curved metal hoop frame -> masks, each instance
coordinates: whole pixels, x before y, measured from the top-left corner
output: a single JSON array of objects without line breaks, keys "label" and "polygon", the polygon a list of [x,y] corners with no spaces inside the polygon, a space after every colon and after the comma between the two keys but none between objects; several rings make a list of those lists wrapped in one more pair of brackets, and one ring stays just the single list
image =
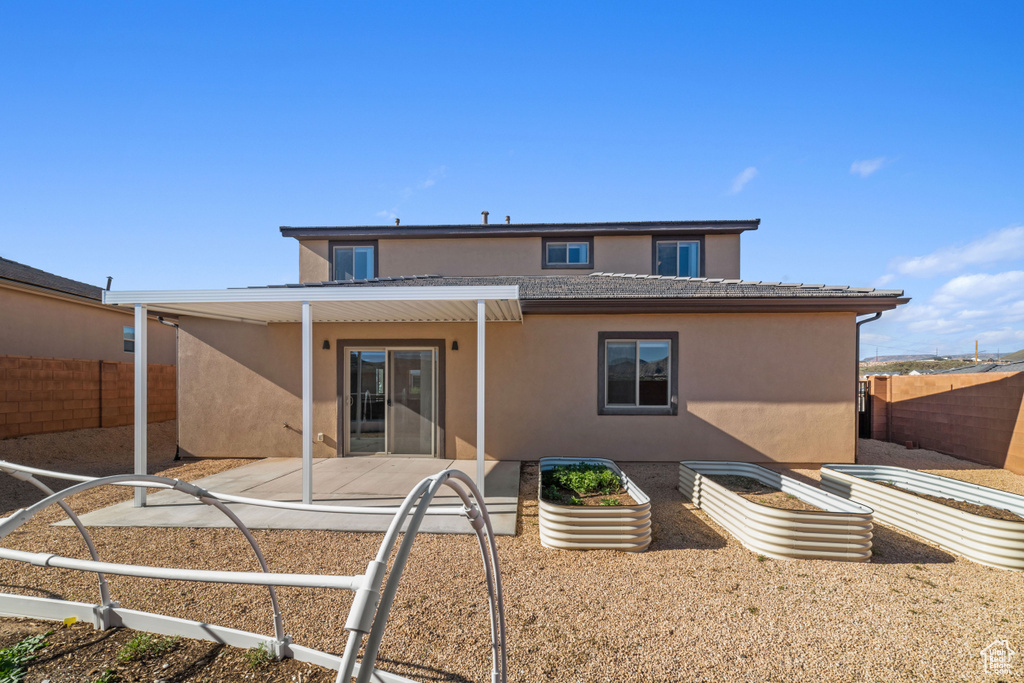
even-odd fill
[{"label": "curved metal hoop frame", "polygon": [[[421,480],[398,507],[363,508],[352,506],[305,505],[219,494],[176,479],[130,474],[93,478],[39,469],[0,460],[0,471],[38,487],[47,497],[0,520],[0,539],[6,536],[52,505],[60,505],[82,536],[92,560],[86,560],[0,548],[0,559],[96,573],[99,583],[100,601],[97,605],[0,593],[0,613],[47,619],[81,614],[100,629],[137,625],[162,634],[199,638],[243,647],[266,646],[277,658],[290,657],[338,670],[337,683],[377,681],[399,683],[410,680],[374,668],[396,592],[423,519],[427,514],[457,515],[466,517],[477,536],[488,594],[492,657],[491,683],[504,683],[507,679],[506,632],[503,595],[496,540],[484,500],[472,478],[459,470],[446,470]],[[101,562],[90,534],[64,499],[78,493],[106,485],[174,489],[218,509],[233,522],[246,539],[260,564],[262,572],[200,571]],[[352,577],[343,576],[271,573],[256,538],[232,510],[224,505],[229,502],[302,511],[360,514],[391,515],[392,520],[377,553],[364,574]],[[274,637],[268,641],[267,636],[156,614],[123,609],[111,598],[105,574],[176,580],[262,585],[268,587],[274,615]],[[284,629],[275,586],[330,587],[353,591],[355,595],[345,626],[350,634],[342,657],[292,644]],[[459,498],[463,507],[430,505],[443,486],[452,490]],[[37,479],[37,475],[78,482],[56,493]],[[366,637],[363,661],[356,659]],[[388,559],[397,544],[398,548],[388,570]],[[405,532],[400,545],[397,538],[405,525]]]}]

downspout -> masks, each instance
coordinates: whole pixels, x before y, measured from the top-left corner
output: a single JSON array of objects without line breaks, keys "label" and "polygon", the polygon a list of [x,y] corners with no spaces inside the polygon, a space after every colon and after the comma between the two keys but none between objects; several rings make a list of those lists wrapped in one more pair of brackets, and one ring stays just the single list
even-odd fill
[{"label": "downspout", "polygon": [[175,454],[173,459],[176,461],[180,460],[180,408],[178,404],[178,399],[180,392],[179,374],[180,372],[179,367],[180,360],[178,346],[179,324],[164,320],[163,316],[158,316],[157,320],[162,324],[175,328],[175,368],[176,376],[175,381],[176,417],[175,421],[176,425],[176,445]]},{"label": "downspout", "polygon": [[[883,315],[880,310],[872,316],[856,322],[855,372],[855,389],[854,398],[856,407],[858,398],[860,375],[859,371],[860,355],[860,327],[864,324],[878,320]],[[855,423],[855,444],[859,444],[859,416]],[[856,459],[857,450],[855,446],[855,461]]]}]

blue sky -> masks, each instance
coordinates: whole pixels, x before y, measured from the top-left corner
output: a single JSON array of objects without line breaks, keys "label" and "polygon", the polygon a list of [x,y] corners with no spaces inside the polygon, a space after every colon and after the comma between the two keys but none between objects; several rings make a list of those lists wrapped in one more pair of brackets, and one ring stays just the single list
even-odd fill
[{"label": "blue sky", "polygon": [[295,281],[297,245],[280,237],[277,226],[368,224],[475,223],[484,209],[517,222],[761,218],[762,228],[744,236],[743,276],[752,279],[881,286],[906,290],[914,303],[864,328],[865,352],[969,351],[975,339],[991,351],[1024,349],[1024,62],[1019,39],[1024,3],[1002,3],[483,3],[5,3],[0,12],[0,255],[98,285],[112,274],[117,289],[222,287]]}]

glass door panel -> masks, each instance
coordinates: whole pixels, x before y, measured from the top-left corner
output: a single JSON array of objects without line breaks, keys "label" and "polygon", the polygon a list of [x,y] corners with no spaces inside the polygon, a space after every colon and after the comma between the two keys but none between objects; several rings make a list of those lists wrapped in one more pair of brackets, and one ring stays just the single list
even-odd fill
[{"label": "glass door panel", "polygon": [[349,451],[353,453],[382,453],[387,451],[385,440],[386,406],[386,351],[349,350],[349,357]]},{"label": "glass door panel", "polygon": [[433,455],[436,434],[435,361],[436,350],[389,350],[388,355],[389,374],[391,378],[390,385],[388,427],[388,451],[398,455]]}]

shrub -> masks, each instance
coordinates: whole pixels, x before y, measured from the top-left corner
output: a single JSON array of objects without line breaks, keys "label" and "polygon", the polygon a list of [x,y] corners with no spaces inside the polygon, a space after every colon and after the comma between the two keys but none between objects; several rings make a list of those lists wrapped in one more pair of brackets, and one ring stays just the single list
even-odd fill
[{"label": "shrub", "polygon": [[260,669],[266,667],[273,661],[273,657],[268,647],[261,643],[256,647],[245,650],[242,655],[247,665],[252,669]]},{"label": "shrub", "polygon": [[552,480],[563,488],[573,491],[578,495],[597,493],[609,494],[618,492],[622,487],[622,482],[619,476],[604,465],[588,463],[576,463],[571,465],[560,465],[551,470]]},{"label": "shrub", "polygon": [[159,656],[177,649],[180,643],[180,637],[171,637],[157,638],[151,634],[141,632],[122,647],[117,656],[117,660],[122,663],[143,660]]}]

